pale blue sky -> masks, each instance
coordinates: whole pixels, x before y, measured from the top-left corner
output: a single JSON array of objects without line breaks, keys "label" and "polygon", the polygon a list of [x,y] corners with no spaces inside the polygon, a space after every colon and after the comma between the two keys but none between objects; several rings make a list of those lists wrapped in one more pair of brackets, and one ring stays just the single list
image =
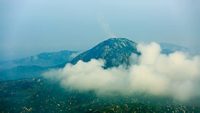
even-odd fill
[{"label": "pale blue sky", "polygon": [[46,51],[54,51],[67,49],[70,50],[84,50],[95,45],[97,43],[110,37],[126,37],[137,42],[151,42],[149,41],[166,42],[181,45],[191,48],[200,48],[200,2],[197,0],[143,0],[0,0],[0,61],[2,60],[23,57]]}]

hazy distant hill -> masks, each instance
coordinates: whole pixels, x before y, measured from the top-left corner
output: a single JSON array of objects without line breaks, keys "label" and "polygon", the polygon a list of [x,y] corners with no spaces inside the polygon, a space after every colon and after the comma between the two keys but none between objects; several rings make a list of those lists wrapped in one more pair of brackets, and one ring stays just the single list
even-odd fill
[{"label": "hazy distant hill", "polygon": [[160,45],[162,49],[163,53],[169,54],[170,53],[177,51],[190,52],[191,52],[188,48],[177,45],[168,43],[160,43]]},{"label": "hazy distant hill", "polygon": [[28,66],[33,65],[43,67],[47,67],[56,65],[68,62],[72,60],[78,53],[77,51],[73,51],[63,50],[64,51],[52,52],[46,52],[36,55],[20,59],[18,59],[10,61],[0,63],[1,67],[5,69],[6,69],[19,66]]},{"label": "hazy distant hill", "polygon": [[65,51],[54,52],[44,53],[39,54],[34,56],[32,56],[25,58],[20,59],[6,62],[4,62],[0,64],[2,68],[0,70],[0,80],[11,80],[25,78],[36,77],[40,76],[41,73],[48,70],[48,69],[57,65],[69,62],[79,53],[76,51],[69,51],[65,50]]}]

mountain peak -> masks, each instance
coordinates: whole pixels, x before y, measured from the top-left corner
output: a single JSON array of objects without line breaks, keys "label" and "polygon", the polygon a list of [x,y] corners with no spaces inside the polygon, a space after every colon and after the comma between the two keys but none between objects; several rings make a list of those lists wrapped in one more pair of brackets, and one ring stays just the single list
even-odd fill
[{"label": "mountain peak", "polygon": [[136,47],[137,44],[134,42],[128,39],[124,38],[110,38],[98,44],[94,47],[90,49],[85,52],[82,53],[73,59],[71,63],[74,64],[78,62],[80,60],[84,60],[82,61],[87,62],[91,60],[92,59],[103,59],[107,62],[105,62],[105,67],[109,67],[118,66],[122,64],[129,64],[129,58],[132,53],[139,54]]},{"label": "mountain peak", "polygon": [[110,38],[108,39],[103,41],[102,43],[109,42],[117,42],[118,44],[123,43],[136,43],[126,38]]},{"label": "mountain peak", "polygon": [[106,40],[105,41],[111,40],[114,41],[132,41],[126,38],[120,37],[117,38],[109,38]]}]

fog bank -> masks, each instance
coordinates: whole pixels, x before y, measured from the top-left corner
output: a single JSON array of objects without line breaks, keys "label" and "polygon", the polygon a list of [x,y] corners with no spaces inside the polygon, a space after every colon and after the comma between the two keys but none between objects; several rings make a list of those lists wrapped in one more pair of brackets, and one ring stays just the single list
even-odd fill
[{"label": "fog bank", "polygon": [[168,55],[161,53],[161,49],[159,44],[155,43],[151,43],[149,44],[139,44],[137,48],[141,52],[141,56],[137,56],[133,54],[130,58],[130,60],[132,63],[128,69],[122,66],[106,69],[102,68],[104,65],[104,61],[100,59],[98,60],[93,59],[89,62],[79,61],[76,65],[68,64],[63,68],[56,70],[52,70],[44,73],[44,77],[50,79],[56,80],[60,82],[61,86],[66,88],[70,88],[81,91],[94,91],[100,95],[104,95],[116,93],[123,95],[133,95],[136,93],[140,93],[149,94],[157,96],[169,96],[173,98],[181,101],[185,101],[193,97],[200,96],[200,91],[198,90],[200,85],[200,55],[190,55],[186,53],[177,51]]}]

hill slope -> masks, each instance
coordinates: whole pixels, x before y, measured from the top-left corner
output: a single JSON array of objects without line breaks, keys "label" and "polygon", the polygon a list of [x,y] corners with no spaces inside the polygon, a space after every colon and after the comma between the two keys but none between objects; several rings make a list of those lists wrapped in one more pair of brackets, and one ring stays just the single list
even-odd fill
[{"label": "hill slope", "polygon": [[18,59],[10,61],[0,63],[0,64],[2,68],[0,70],[7,69],[19,66],[29,66],[33,65],[42,67],[46,67],[53,66],[68,62],[72,60],[78,53],[77,51],[73,51],[63,50],[64,51],[52,52],[47,52],[41,53],[37,55],[32,56],[20,59]]},{"label": "hill slope", "polygon": [[128,65],[129,63],[129,58],[132,53],[134,53],[138,55],[140,54],[137,50],[136,45],[138,45],[134,42],[125,38],[113,38],[106,40],[100,43],[91,49],[84,52],[80,54],[71,61],[72,64],[74,64],[78,62],[80,60],[84,60],[82,61],[87,62],[91,60],[92,59],[104,59],[106,61],[105,66],[105,67],[109,67],[118,66],[122,64],[124,64]]},{"label": "hill slope", "polygon": [[37,55],[24,58],[12,61],[4,62],[5,63],[0,63],[1,67],[4,67],[0,69],[0,80],[14,80],[23,78],[27,78],[38,77],[40,76],[42,72],[46,71],[50,68],[55,67],[53,66],[69,62],[79,53],[75,51],[70,51],[64,50],[66,51],[52,52],[46,53],[42,53]]}]

